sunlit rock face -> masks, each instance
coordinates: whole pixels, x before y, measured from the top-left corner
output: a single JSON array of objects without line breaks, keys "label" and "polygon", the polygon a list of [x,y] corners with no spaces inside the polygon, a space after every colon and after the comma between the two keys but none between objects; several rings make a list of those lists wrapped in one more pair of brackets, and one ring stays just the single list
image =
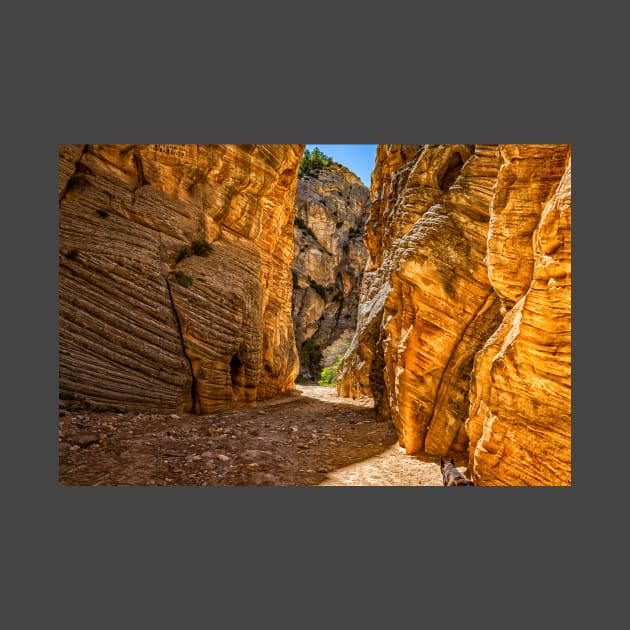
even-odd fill
[{"label": "sunlit rock face", "polygon": [[[372,395],[380,415],[393,421],[401,444],[410,453],[470,452],[472,471],[479,484],[567,484],[570,467],[570,181],[566,171],[570,155],[569,145],[379,145],[372,180],[372,208],[365,239],[369,254],[359,307],[357,331],[339,370],[338,391],[342,396]],[[510,356],[512,368],[503,367]],[[502,369],[503,383],[496,378]]]},{"label": "sunlit rock face", "polygon": [[[507,310],[501,324],[476,356],[471,380],[470,413],[466,426],[470,439],[470,462],[480,485],[571,485],[571,162],[569,146],[544,146],[501,145],[502,164],[491,211],[494,238],[489,239],[488,260],[492,281]],[[523,213],[523,222],[518,224],[521,236],[510,249],[505,245],[512,223],[505,215]],[[523,225],[532,227],[528,238],[523,235]],[[532,219],[532,208],[538,208],[537,220]],[[522,273],[522,267],[529,271],[529,279]]]},{"label": "sunlit rock face", "polygon": [[298,367],[291,313],[294,203],[298,164],[305,145],[59,145],[59,389],[97,404],[125,409],[206,412],[266,398],[292,388]]},{"label": "sunlit rock face", "polygon": [[300,356],[300,375],[308,379],[319,378],[321,368],[332,365],[338,356],[343,355],[355,331],[361,280],[368,254],[363,243],[363,229],[369,213],[369,190],[356,175],[343,166],[334,163],[327,167],[298,179],[296,195],[295,252],[293,267],[293,314],[296,341]]}]

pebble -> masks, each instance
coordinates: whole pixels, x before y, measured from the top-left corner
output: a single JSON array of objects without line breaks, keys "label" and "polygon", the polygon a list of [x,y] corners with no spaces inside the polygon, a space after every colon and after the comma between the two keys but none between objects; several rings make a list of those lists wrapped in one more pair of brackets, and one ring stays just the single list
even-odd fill
[{"label": "pebble", "polygon": [[241,452],[241,457],[248,459],[248,458],[253,459],[262,455],[272,455],[273,453],[269,451],[256,449],[248,449]]},{"label": "pebble", "polygon": [[99,442],[99,438],[97,435],[89,434],[83,434],[75,437],[75,444],[81,447],[85,448],[93,444],[97,444]]}]

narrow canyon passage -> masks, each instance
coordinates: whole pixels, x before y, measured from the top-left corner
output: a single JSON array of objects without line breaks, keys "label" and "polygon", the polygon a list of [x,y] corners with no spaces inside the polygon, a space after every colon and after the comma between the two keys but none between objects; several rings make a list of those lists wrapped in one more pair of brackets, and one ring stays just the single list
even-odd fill
[{"label": "narrow canyon passage", "polygon": [[340,486],[441,485],[438,459],[427,456],[409,456],[398,446],[392,423],[379,421],[374,412],[372,399],[367,398],[355,400],[338,397],[334,388],[299,384],[295,391],[246,407],[208,415],[92,412],[88,409],[74,409],[71,401],[62,402],[59,430],[59,480],[61,485],[239,486]]},{"label": "narrow canyon passage", "polygon": [[[341,162],[305,145],[59,144],[58,174],[60,475],[61,483],[176,485],[296,485],[385,483],[379,469],[392,465],[399,486],[422,479],[419,463],[389,450],[399,438],[406,452],[467,453],[476,485],[571,485],[571,145],[546,144],[374,144],[372,170],[361,179]],[[273,404],[263,404],[297,385],[336,383],[344,401],[301,389]],[[372,459],[360,472],[345,467]],[[369,395],[369,404],[351,398]]]}]

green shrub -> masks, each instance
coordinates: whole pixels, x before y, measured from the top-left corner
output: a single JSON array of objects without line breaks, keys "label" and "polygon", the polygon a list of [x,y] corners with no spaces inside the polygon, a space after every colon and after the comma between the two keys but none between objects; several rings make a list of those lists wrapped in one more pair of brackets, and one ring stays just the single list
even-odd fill
[{"label": "green shrub", "polygon": [[193,255],[202,256],[207,256],[211,249],[211,244],[205,241],[197,240],[192,242],[191,246],[191,250]]},{"label": "green shrub", "polygon": [[176,263],[178,263],[182,260],[192,255],[192,251],[190,247],[191,246],[183,246],[178,252],[178,253],[176,257]]},{"label": "green shrub", "polygon": [[205,241],[201,240],[194,240],[189,247],[188,245],[181,247],[177,254],[175,262],[178,263],[187,257],[195,255],[198,256],[207,256],[211,249],[211,245]]},{"label": "green shrub", "polygon": [[174,281],[181,286],[186,288],[191,286],[193,283],[193,278],[184,274],[180,272],[174,273]]},{"label": "green shrub", "polygon": [[336,386],[337,380],[337,371],[343,355],[337,355],[335,362],[332,366],[323,368],[321,372],[320,379],[318,380],[318,384],[324,386]]}]

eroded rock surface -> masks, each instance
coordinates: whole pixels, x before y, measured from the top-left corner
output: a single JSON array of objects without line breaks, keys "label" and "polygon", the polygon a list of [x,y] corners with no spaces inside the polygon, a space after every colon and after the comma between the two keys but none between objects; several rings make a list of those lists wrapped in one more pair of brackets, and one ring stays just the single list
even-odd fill
[{"label": "eroded rock surface", "polygon": [[[524,250],[496,247],[491,237],[489,244],[489,268],[493,268],[492,283],[509,307],[501,324],[476,357],[471,383],[470,414],[466,424],[470,440],[470,462],[481,485],[571,485],[571,159],[567,146],[520,147],[501,146],[503,165],[500,173],[509,172],[511,182],[530,182],[529,193],[530,202],[526,204],[523,193],[511,185],[505,190],[505,179],[500,176],[492,208],[493,216],[502,216],[508,208],[520,205],[526,214],[532,206],[540,209],[529,238],[522,239]],[[529,280],[522,274],[521,268],[529,269]],[[521,203],[513,204],[514,194]]]},{"label": "eroded rock surface", "polygon": [[470,452],[472,473],[480,485],[564,485],[570,481],[570,145],[379,145],[371,191],[372,208],[365,239],[369,253],[360,302],[356,335],[339,369],[338,392],[345,396],[371,395],[381,416],[392,419],[401,445],[410,453]]},{"label": "eroded rock surface", "polygon": [[299,179],[296,192],[295,253],[293,268],[293,314],[296,340],[301,360],[300,375],[308,379],[318,379],[322,367],[329,367],[337,357],[344,354],[355,332],[361,280],[368,254],[363,243],[363,229],[369,213],[369,190],[356,175],[341,165],[334,163],[328,167]]},{"label": "eroded rock surface", "polygon": [[59,380],[61,392],[101,405],[125,409],[203,413],[265,398],[292,389],[298,366],[291,314],[294,203],[297,169],[305,145],[59,145]]}]

